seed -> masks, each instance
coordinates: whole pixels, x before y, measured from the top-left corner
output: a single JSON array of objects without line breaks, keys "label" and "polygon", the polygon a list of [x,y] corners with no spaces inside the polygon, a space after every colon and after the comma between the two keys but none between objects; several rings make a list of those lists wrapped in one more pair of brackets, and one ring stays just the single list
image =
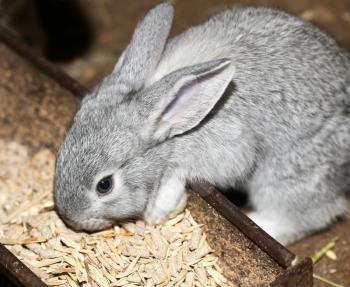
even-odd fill
[{"label": "seed", "polygon": [[208,244],[201,225],[196,222],[189,211],[187,210],[157,227],[148,226],[142,221],[131,222],[89,235],[82,232],[75,232],[67,228],[53,209],[52,185],[55,157],[50,151],[45,150],[33,155],[28,152],[27,148],[16,143],[0,140],[0,171],[4,175],[4,184],[0,185],[0,203],[5,202],[0,209],[0,242],[8,246],[35,273],[49,286],[91,287],[124,286],[168,287],[173,286],[229,286],[219,266],[219,261]]}]

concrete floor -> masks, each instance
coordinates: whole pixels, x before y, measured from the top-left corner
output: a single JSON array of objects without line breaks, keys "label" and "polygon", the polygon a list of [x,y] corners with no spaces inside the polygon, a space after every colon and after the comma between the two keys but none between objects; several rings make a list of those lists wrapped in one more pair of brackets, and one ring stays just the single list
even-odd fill
[{"label": "concrete floor", "polygon": [[[96,41],[89,51],[82,57],[61,66],[65,71],[86,85],[91,87],[112,68],[117,58],[128,42],[137,21],[146,11],[160,1],[153,0],[137,1],[129,1],[127,5],[121,0],[108,1],[94,0],[88,1],[80,0],[81,5],[91,21],[96,37]],[[172,32],[173,36],[191,25],[199,23],[204,20],[210,15],[227,7],[235,5],[256,5],[280,8],[314,23],[334,36],[340,44],[350,49],[350,0],[296,0],[292,1],[286,0],[260,0],[237,1],[219,0],[215,1],[205,0],[178,0],[174,1],[176,9],[175,20]],[[347,217],[334,224],[331,228],[305,239],[290,247],[291,250],[301,257],[309,256],[313,254],[332,238],[338,235],[339,239],[334,249],[337,256],[337,260],[332,260],[327,257],[322,258],[315,266],[315,273],[325,277],[344,286],[350,286],[350,213]],[[314,286],[327,286],[316,280]]]}]

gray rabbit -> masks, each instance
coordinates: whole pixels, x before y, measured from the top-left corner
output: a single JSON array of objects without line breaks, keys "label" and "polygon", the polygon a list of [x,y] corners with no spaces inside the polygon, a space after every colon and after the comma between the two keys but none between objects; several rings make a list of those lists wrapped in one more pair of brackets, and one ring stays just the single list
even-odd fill
[{"label": "gray rabbit", "polygon": [[116,221],[142,217],[149,223],[158,223],[184,208],[186,202],[185,181],[205,180],[221,188],[242,186],[249,195],[253,211],[248,215],[269,234],[285,245],[328,225],[346,212],[346,193],[350,183],[350,57],[331,38],[315,27],[283,12],[264,8],[239,8],[222,12],[201,25],[191,28],[174,38],[167,40],[173,17],[173,6],[167,2],[155,7],[138,23],[130,43],[122,54],[112,73],[89,95],[84,98],[58,154],[55,181],[55,201],[59,212],[69,225],[77,229],[94,230],[108,227]]}]

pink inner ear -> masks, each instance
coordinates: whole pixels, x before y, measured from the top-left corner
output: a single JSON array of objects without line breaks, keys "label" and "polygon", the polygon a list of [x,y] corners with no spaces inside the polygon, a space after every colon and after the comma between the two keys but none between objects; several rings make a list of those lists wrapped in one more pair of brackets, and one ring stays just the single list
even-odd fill
[{"label": "pink inner ear", "polygon": [[192,82],[180,88],[178,92],[176,93],[177,95],[166,108],[161,115],[160,118],[161,121],[167,121],[173,117],[181,112],[181,109],[184,109],[187,103],[192,99],[195,94],[199,92],[199,85],[196,84],[196,82]]},{"label": "pink inner ear", "polygon": [[[162,111],[155,122],[156,128],[153,138],[162,139],[181,134],[191,129],[199,124],[216,104],[223,94],[232,78],[233,69],[228,69],[230,61],[214,61],[211,65],[207,63],[202,68],[200,64],[197,71],[189,75],[184,75],[168,93],[164,98],[160,100],[159,107]],[[170,98],[170,102],[164,102]],[[165,106],[165,109],[161,107]]]}]

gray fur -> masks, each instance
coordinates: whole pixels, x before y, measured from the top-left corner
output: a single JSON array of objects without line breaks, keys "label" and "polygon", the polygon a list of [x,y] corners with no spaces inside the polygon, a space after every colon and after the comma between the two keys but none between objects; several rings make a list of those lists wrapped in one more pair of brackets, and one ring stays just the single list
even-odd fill
[{"label": "gray fur", "polygon": [[[350,57],[330,37],[315,27],[283,12],[264,8],[239,8],[222,12],[201,25],[189,29],[166,43],[173,16],[173,7],[167,3],[156,6],[138,25],[132,40],[113,71],[92,94],[84,99],[58,154],[55,183],[55,198],[58,211],[73,227],[93,230],[107,227],[116,220],[143,217],[150,223],[165,219],[184,198],[185,180],[206,180],[222,188],[244,186],[250,197],[254,211],[248,215],[281,243],[290,243],[310,233],[325,227],[346,211],[346,194],[350,181]],[[103,177],[112,173],[121,181],[109,195],[96,196],[96,183]]]}]

